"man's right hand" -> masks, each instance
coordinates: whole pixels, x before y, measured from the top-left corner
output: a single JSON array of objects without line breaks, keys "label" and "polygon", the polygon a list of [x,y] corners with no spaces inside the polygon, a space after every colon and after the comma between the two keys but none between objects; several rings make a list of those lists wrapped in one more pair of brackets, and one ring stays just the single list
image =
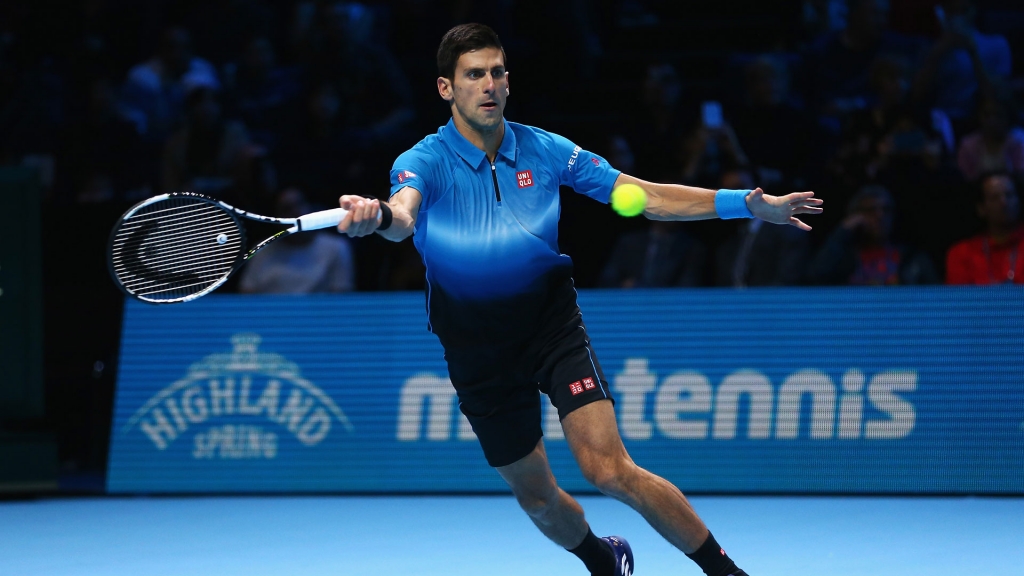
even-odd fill
[{"label": "man's right hand", "polygon": [[340,207],[348,211],[345,217],[338,226],[339,232],[344,233],[351,237],[360,237],[372,234],[377,229],[381,222],[380,200],[351,195],[344,195],[339,198]]}]

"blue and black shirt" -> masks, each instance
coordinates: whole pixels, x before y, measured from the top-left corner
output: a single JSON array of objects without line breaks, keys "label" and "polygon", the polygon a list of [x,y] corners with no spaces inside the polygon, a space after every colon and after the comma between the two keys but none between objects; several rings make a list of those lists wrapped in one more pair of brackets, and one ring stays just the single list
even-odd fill
[{"label": "blue and black shirt", "polygon": [[525,343],[551,322],[566,322],[578,313],[570,258],[559,251],[557,234],[560,211],[559,186],[566,186],[606,204],[619,173],[601,157],[583,150],[565,138],[542,130],[506,121],[504,136],[494,162],[459,133],[452,121],[398,157],[391,171],[392,195],[408,185],[422,194],[413,241],[426,266],[428,326],[446,348],[505,343],[511,346]]}]

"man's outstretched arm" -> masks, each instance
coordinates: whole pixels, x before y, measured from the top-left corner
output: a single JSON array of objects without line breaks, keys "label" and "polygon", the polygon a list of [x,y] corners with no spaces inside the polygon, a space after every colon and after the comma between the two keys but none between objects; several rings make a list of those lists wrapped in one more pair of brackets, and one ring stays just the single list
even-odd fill
[{"label": "man's outstretched arm", "polygon": [[[344,195],[339,200],[340,207],[350,211],[338,226],[339,231],[351,237],[365,236],[377,232],[386,239],[397,242],[412,236],[422,196],[419,191],[411,187],[405,187],[394,194],[386,204],[376,199],[370,199],[360,196]],[[390,225],[384,230],[379,229],[383,221],[384,210],[390,209],[391,217]]]},{"label": "man's outstretched arm", "polygon": [[[737,217],[730,214],[720,214],[718,209],[722,207],[721,197],[716,208],[716,201],[719,191],[674,184],[663,184],[647,182],[623,173],[617,177],[615,187],[628,183],[636,184],[646,191],[648,199],[644,214],[650,220],[699,220],[723,217]],[[745,195],[745,205],[754,217],[776,224],[789,224],[806,231],[812,229],[796,216],[803,214],[818,214],[822,212],[822,200],[815,198],[813,192],[792,193],[784,196],[773,196],[765,194],[759,187]],[[731,194],[735,191],[721,191],[722,194]]]}]

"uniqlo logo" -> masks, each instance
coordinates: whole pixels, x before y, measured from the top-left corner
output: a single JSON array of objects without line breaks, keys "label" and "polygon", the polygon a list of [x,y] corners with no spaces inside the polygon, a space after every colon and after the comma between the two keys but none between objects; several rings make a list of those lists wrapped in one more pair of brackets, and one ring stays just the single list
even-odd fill
[{"label": "uniqlo logo", "polygon": [[397,176],[399,183],[404,183],[405,180],[416,177],[416,175],[410,171],[406,170],[402,170],[404,171],[399,172]]},{"label": "uniqlo logo", "polygon": [[581,381],[585,390],[591,390],[596,388],[593,378],[585,378]]},{"label": "uniqlo logo", "polygon": [[570,390],[573,395],[577,395],[584,392],[584,388],[580,381],[578,381],[570,384]]},{"label": "uniqlo logo", "polygon": [[591,162],[596,166],[600,166],[600,161],[596,158],[591,158]]},{"label": "uniqlo logo", "polygon": [[517,179],[519,188],[523,188],[533,186],[532,174],[530,170],[525,170],[527,171],[517,172]]}]

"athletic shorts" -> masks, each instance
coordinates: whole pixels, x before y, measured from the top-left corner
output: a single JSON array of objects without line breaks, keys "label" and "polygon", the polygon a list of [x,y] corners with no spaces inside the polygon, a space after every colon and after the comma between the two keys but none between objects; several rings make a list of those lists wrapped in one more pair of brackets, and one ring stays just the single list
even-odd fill
[{"label": "athletic shorts", "polygon": [[608,385],[591,345],[580,315],[576,315],[571,321],[552,330],[528,345],[500,347],[495,346],[463,347],[445,352],[450,377],[458,395],[460,408],[469,420],[490,465],[496,467],[512,464],[531,453],[542,436],[540,392],[546,393],[557,410],[560,420],[573,411],[587,404],[611,397]]}]

